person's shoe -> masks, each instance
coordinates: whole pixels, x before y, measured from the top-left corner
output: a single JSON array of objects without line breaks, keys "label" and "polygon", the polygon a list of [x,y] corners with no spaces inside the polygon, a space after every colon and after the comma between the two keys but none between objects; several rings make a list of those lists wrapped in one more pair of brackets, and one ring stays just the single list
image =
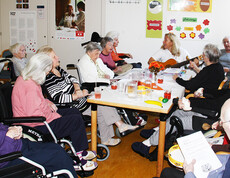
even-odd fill
[{"label": "person's shoe", "polygon": [[133,151],[139,154],[144,157],[148,158],[149,157],[149,153],[150,147],[149,147],[145,145],[141,142],[137,142],[133,143],[131,147],[132,147]]},{"label": "person's shoe", "polygon": [[132,132],[136,129],[140,127],[136,125],[134,126],[123,123],[118,129],[119,131],[121,136],[124,136]]},{"label": "person's shoe", "polygon": [[[87,161],[83,159],[81,159],[81,163],[84,170],[85,171],[91,171],[95,170],[98,166],[98,164],[96,162],[92,161]],[[74,166],[75,171],[82,171],[82,169],[80,165],[76,164]]]},{"label": "person's shoe", "polygon": [[141,117],[140,116],[136,125],[141,126],[143,126],[147,124],[147,122]]},{"label": "person's shoe", "polygon": [[83,159],[86,160],[90,160],[94,159],[97,155],[95,151],[88,151],[84,150],[81,154]]},{"label": "person's shoe", "polygon": [[116,146],[121,143],[121,139],[118,138],[114,139],[115,138],[110,138],[108,141],[104,142],[102,142],[103,145],[110,146]]},{"label": "person's shoe", "polygon": [[142,131],[141,129],[140,136],[147,139],[156,131],[153,129],[143,129]]}]

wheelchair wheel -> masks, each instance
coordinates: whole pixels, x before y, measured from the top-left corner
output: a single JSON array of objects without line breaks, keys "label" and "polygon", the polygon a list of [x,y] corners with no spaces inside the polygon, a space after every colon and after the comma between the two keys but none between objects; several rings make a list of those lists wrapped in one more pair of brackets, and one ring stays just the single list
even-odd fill
[{"label": "wheelchair wheel", "polygon": [[121,138],[121,135],[118,128],[116,128],[115,133],[117,137]]},{"label": "wheelchair wheel", "polygon": [[98,144],[97,147],[97,159],[98,161],[102,161],[106,160],[109,156],[110,152],[107,146],[102,144]]}]

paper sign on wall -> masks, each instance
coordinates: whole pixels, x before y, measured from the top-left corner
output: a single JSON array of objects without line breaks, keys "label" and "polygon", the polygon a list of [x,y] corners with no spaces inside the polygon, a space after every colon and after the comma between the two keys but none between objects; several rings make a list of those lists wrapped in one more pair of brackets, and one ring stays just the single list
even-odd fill
[{"label": "paper sign on wall", "polygon": [[210,37],[211,33],[210,25],[211,23],[210,16],[203,16],[201,17],[197,15],[191,16],[187,16],[187,15],[183,13],[184,16],[177,14],[170,15],[168,19],[167,17],[167,24],[166,28],[167,32],[173,32],[177,37],[181,39],[198,40],[206,40]]},{"label": "paper sign on wall", "polygon": [[211,13],[212,9],[212,0],[168,0],[168,10],[171,11],[181,11],[198,12],[206,12]]},{"label": "paper sign on wall", "polygon": [[36,11],[10,11],[10,44],[12,45],[16,43],[21,43],[25,45],[27,53],[35,53],[37,49],[37,32]]},{"label": "paper sign on wall", "polygon": [[146,24],[146,37],[149,38],[161,38],[162,36],[162,28],[163,10],[163,0],[148,0],[147,3],[147,7]]}]

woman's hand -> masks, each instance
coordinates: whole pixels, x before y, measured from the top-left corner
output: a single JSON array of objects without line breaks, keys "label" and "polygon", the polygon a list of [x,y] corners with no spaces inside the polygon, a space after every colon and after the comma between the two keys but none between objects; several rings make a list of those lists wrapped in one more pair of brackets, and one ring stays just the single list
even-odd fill
[{"label": "woman's hand", "polygon": [[104,78],[109,79],[110,79],[110,76],[106,74],[105,73]]},{"label": "woman's hand", "polygon": [[9,127],[7,132],[6,135],[7,136],[13,139],[20,139],[22,136],[22,127],[20,126],[11,126],[13,127]]},{"label": "woman's hand", "polygon": [[199,98],[203,96],[203,92],[204,88],[199,88],[198,90],[194,92],[194,96],[195,98]]},{"label": "woman's hand", "polygon": [[190,66],[188,66],[196,72],[199,73],[200,71],[200,70],[195,62],[191,61],[190,62]]},{"label": "woman's hand", "polygon": [[113,71],[116,72],[121,72],[122,70],[121,66],[116,67]]},{"label": "woman's hand", "polygon": [[179,77],[178,74],[174,74],[173,76],[173,80],[175,80]]},{"label": "woman's hand", "polygon": [[50,101],[49,104],[49,106],[52,112],[56,112],[58,109],[56,105]]},{"label": "woman's hand", "polygon": [[77,100],[78,99],[89,95],[88,90],[84,89],[82,90],[80,90],[76,91],[73,95],[72,93],[72,98],[73,100]]},{"label": "woman's hand", "polygon": [[194,165],[196,162],[196,161],[194,158],[190,164],[187,164],[186,160],[185,162],[184,160],[183,169],[186,175],[188,172],[194,172]]},{"label": "woman's hand", "polygon": [[188,99],[184,98],[180,99],[179,98],[178,103],[179,109],[182,109],[186,111],[190,111],[192,108],[190,106],[190,101]]},{"label": "woman's hand", "polygon": [[133,59],[133,56],[131,54],[127,53],[125,55],[132,59]]},{"label": "woman's hand", "polygon": [[75,83],[73,84],[74,86],[74,90],[75,92],[79,90],[81,90],[79,84]]},{"label": "woman's hand", "polygon": [[225,73],[228,73],[230,70],[228,67],[225,67],[223,68]]}]

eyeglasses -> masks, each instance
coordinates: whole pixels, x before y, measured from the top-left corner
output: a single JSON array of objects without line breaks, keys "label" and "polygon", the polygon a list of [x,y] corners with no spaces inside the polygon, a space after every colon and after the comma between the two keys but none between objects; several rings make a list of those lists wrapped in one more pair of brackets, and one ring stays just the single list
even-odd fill
[{"label": "eyeglasses", "polygon": [[221,121],[221,118],[219,118],[218,121],[218,125],[221,127],[223,127],[223,124],[229,122],[230,122],[230,121]]}]

